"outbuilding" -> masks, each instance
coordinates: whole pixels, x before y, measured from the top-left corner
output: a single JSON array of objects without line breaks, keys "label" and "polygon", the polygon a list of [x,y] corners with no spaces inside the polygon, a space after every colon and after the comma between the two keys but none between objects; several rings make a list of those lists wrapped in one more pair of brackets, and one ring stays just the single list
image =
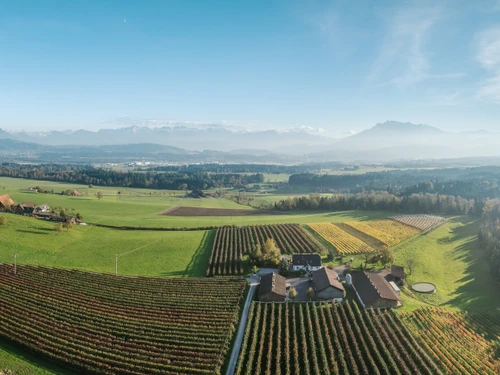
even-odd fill
[{"label": "outbuilding", "polygon": [[372,309],[381,308],[379,309],[392,308],[402,306],[402,299],[391,286],[387,280],[378,273],[366,272],[356,272],[352,274],[352,285],[360,303],[364,309]]},{"label": "outbuilding", "polygon": [[313,273],[313,280],[315,292],[318,299],[329,300],[342,300],[345,294],[345,290],[342,284],[339,280],[338,274],[333,270],[323,267]]},{"label": "outbuilding", "polygon": [[259,300],[262,302],[284,302],[286,299],[286,279],[282,276],[278,274],[273,272],[265,275],[261,277],[259,289]]}]

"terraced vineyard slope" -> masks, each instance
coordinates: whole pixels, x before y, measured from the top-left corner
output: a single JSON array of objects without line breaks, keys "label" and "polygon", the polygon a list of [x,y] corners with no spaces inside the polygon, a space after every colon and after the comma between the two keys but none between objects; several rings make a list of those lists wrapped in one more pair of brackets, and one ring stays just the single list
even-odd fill
[{"label": "terraced vineyard slope", "polygon": [[336,225],[329,223],[315,223],[308,226],[320,236],[332,245],[333,245],[339,254],[353,254],[374,252],[377,250],[355,236],[348,233]]},{"label": "terraced vineyard slope", "polygon": [[249,226],[238,227],[232,226],[220,227],[217,231],[214,240],[210,259],[206,274],[209,275],[229,275],[240,274],[243,272],[242,261],[242,257],[258,244],[263,245],[267,239],[274,239],[281,253],[319,253],[322,251],[321,247],[312,237],[308,235],[300,225],[296,224],[277,224],[275,225]]},{"label": "terraced vineyard slope", "polygon": [[122,277],[77,271],[30,266],[17,266],[17,274],[13,274],[13,266],[2,264],[0,268],[0,336],[56,362],[84,373],[119,374],[218,374],[225,359],[238,317],[239,304],[245,289],[245,281],[235,278],[197,278],[165,279]]},{"label": "terraced vineyard slope", "polygon": [[345,224],[376,239],[389,247],[394,246],[407,239],[421,232],[420,230],[413,227],[394,220],[386,220],[361,221],[347,222]]},{"label": "terraced vineyard slope", "polygon": [[360,311],[355,303],[336,304],[322,303],[267,304],[254,302],[250,310],[249,319],[236,372],[237,375],[267,374],[396,374],[410,375],[469,374],[494,375],[500,373],[499,360],[495,356],[493,343],[474,333],[461,317],[452,313],[445,314],[439,310],[419,310],[402,316],[391,311],[378,312],[372,311]]},{"label": "terraced vineyard slope", "polygon": [[431,230],[438,227],[446,222],[445,218],[439,216],[429,215],[400,215],[389,218],[391,219],[413,227],[418,229],[422,231],[426,231]]}]

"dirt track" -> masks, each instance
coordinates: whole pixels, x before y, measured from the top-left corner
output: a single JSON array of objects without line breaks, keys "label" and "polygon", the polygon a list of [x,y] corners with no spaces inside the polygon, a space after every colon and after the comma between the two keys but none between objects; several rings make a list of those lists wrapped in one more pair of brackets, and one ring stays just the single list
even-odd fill
[{"label": "dirt track", "polygon": [[228,209],[210,208],[186,207],[177,207],[164,211],[161,215],[174,216],[243,216],[266,215],[274,215],[279,214],[278,212],[259,210]]}]

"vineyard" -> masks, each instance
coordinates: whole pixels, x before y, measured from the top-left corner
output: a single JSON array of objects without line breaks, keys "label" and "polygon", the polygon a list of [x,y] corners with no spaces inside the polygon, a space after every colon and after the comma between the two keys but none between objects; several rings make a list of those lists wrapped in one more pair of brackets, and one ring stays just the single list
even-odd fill
[{"label": "vineyard", "polygon": [[218,374],[225,359],[238,317],[239,304],[245,289],[245,281],[235,278],[203,278],[161,279],[137,277],[122,277],[78,271],[30,266],[18,266],[14,275],[12,265],[0,265],[0,336],[58,363],[84,373],[117,374]]},{"label": "vineyard", "polygon": [[353,254],[375,252],[375,249],[356,237],[350,234],[333,224],[329,223],[318,223],[314,224],[309,224],[309,227],[328,242],[334,246],[338,253],[343,254]]},{"label": "vineyard", "polygon": [[431,215],[400,215],[389,218],[395,221],[408,225],[423,231],[431,230],[445,223],[446,219],[442,217]]},{"label": "vineyard", "polygon": [[380,374],[427,375],[450,374],[479,374],[492,375],[500,373],[499,360],[494,356],[493,345],[467,327],[459,314],[445,312],[438,309],[419,310],[402,316],[393,312],[360,311],[356,303],[335,304],[320,303],[269,304],[254,302],[251,307],[236,373],[238,375],[265,374]]},{"label": "vineyard", "polygon": [[372,221],[364,221],[348,222],[344,224],[354,227],[353,228],[370,236],[390,247],[394,246],[407,239],[421,232],[414,227],[409,226],[393,220],[374,220]]},{"label": "vineyard", "polygon": [[208,267],[206,272],[207,276],[214,275],[235,275],[243,273],[242,258],[244,254],[248,253],[258,244],[263,245],[267,239],[271,238],[275,240],[277,246],[282,253],[319,253],[322,251],[320,245],[314,240],[297,224],[278,224],[274,225],[248,226],[239,227],[229,226],[222,227],[218,229],[215,235]]}]

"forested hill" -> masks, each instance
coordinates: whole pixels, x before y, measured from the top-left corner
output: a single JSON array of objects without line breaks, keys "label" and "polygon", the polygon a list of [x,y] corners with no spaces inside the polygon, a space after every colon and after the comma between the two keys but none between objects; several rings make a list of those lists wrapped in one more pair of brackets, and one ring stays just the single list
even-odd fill
[{"label": "forested hill", "polygon": [[309,173],[290,175],[289,184],[291,188],[306,188],[318,192],[357,193],[365,191],[384,191],[401,196],[408,196],[415,193],[425,193],[458,196],[469,199],[483,199],[500,197],[500,189],[498,183],[500,179],[500,167],[489,167],[436,169],[432,170],[403,170],[379,172],[354,175],[331,175],[325,174],[321,175]]},{"label": "forested hill", "polygon": [[102,169],[89,166],[61,165],[30,165],[8,164],[4,163],[0,168],[0,176],[38,180],[43,180],[100,186],[111,186],[177,190],[195,190],[244,186],[242,185],[265,182],[263,174],[223,174],[200,172],[171,172],[167,173],[147,172],[125,172]]}]

